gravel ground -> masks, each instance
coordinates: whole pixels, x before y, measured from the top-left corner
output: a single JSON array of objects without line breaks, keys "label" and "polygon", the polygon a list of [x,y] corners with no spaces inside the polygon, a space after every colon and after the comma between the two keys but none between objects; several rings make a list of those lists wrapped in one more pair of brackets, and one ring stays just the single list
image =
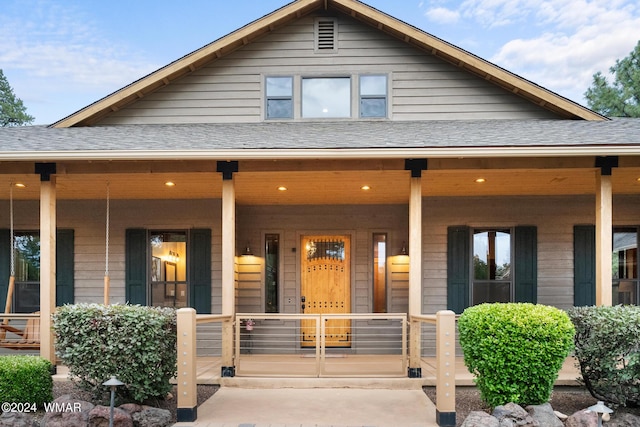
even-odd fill
[{"label": "gravel ground", "polygon": [[[54,399],[60,396],[67,394],[76,399],[89,401],[95,404],[97,403],[93,401],[91,394],[78,388],[72,381],[54,381],[53,386],[53,395]],[[161,400],[153,400],[144,403],[149,405],[169,410],[172,415],[172,419],[175,424],[176,420],[176,416],[177,400],[174,396],[176,395],[176,387],[174,386],[171,394],[167,399]],[[219,387],[214,385],[198,385],[197,389],[198,399],[198,406],[203,403],[217,391]],[[102,404],[108,405],[110,402],[102,402]]]},{"label": "gravel ground", "polygon": [[[596,403],[596,399],[592,397],[585,387],[555,387],[550,402],[553,409],[567,415],[571,415]],[[475,411],[482,410],[486,412],[491,413],[490,409],[486,406],[480,398],[478,390],[474,387],[456,387],[456,415],[457,427],[461,426],[464,420],[471,411]],[[636,415],[640,415],[640,408],[620,408],[612,414],[614,418],[616,413],[630,412]],[[424,390],[431,401],[435,403],[435,387],[425,387]]]}]

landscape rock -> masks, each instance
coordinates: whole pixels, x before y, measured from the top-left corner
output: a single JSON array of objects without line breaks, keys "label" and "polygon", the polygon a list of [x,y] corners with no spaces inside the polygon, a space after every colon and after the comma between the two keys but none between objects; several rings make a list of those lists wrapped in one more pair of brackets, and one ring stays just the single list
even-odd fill
[{"label": "landscape rock", "polygon": [[468,416],[463,423],[461,427],[499,427],[499,422],[496,418],[484,412],[480,411],[471,411]]},{"label": "landscape rock", "polygon": [[172,425],[172,416],[170,411],[153,407],[144,407],[141,411],[134,413],[132,416],[135,427],[167,427]]},{"label": "landscape rock", "polygon": [[37,427],[38,423],[34,420],[32,414],[28,413],[14,412],[5,412],[0,415],[0,427]]},{"label": "landscape rock", "polygon": [[506,405],[502,405],[495,407],[492,415],[500,422],[499,427],[509,427],[513,426],[526,427],[537,427],[541,425],[530,416],[528,412],[520,406],[514,403],[508,403]]},{"label": "landscape rock", "polygon": [[565,427],[597,427],[597,415],[593,412],[585,410],[581,410],[573,414],[567,419],[565,423]]},{"label": "landscape rock", "polygon": [[[100,405],[93,408],[89,414],[89,427],[108,427],[110,419],[110,407]],[[114,408],[113,427],[133,427],[133,419],[127,412],[119,408]]]},{"label": "landscape rock", "polygon": [[565,421],[568,419],[568,415],[567,415],[563,413],[558,411],[554,411],[554,413],[560,420]]},{"label": "landscape rock", "polygon": [[131,415],[132,415],[143,410],[143,406],[135,403],[126,403],[119,406],[117,408],[121,409]]},{"label": "landscape rock", "polygon": [[611,421],[606,424],[607,427],[635,427],[640,426],[640,417],[632,414],[626,413],[622,413],[612,417]]},{"label": "landscape rock", "polygon": [[540,426],[551,427],[564,427],[564,423],[557,417],[549,403],[545,403],[540,405],[531,405],[526,407],[526,409],[529,414]]},{"label": "landscape rock", "polygon": [[[64,410],[46,412],[41,423],[41,427],[86,427],[89,420],[89,413],[95,407],[92,403],[75,399],[68,395],[62,395],[53,401],[52,408],[66,409]],[[74,410],[79,406],[80,410],[78,411]],[[74,409],[72,410],[65,410],[67,409]]]}]

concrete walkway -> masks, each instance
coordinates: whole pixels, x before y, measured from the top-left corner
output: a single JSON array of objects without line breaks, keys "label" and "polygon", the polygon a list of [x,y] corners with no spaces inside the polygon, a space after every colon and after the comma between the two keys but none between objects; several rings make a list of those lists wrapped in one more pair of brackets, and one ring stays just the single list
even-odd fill
[{"label": "concrete walkway", "polygon": [[356,389],[345,388],[265,389],[255,389],[228,387],[222,387],[207,401],[198,407],[198,419],[192,423],[176,423],[175,427],[303,427],[320,426],[423,427],[436,427],[435,418],[435,407],[422,390]]}]

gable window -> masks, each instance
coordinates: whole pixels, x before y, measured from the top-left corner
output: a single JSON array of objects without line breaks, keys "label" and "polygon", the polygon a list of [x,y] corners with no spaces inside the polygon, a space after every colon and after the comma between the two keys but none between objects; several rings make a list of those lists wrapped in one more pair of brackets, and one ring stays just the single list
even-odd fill
[{"label": "gable window", "polygon": [[507,229],[490,229],[488,230],[474,230],[473,239],[473,270],[472,295],[472,305],[488,302],[512,302],[511,261],[511,231]]},{"label": "gable window", "polygon": [[266,119],[274,119],[293,118],[293,77],[267,77],[265,86],[266,98]]},{"label": "gable window", "polygon": [[302,78],[302,118],[346,118],[351,117],[351,79],[348,77],[332,77],[328,78]]},{"label": "gable window", "polygon": [[638,228],[634,227],[626,228],[614,228],[613,233],[613,245],[612,264],[613,304],[638,304],[639,290],[638,238]]},{"label": "gable window", "polygon": [[360,77],[360,117],[387,117],[387,75],[364,75]]}]

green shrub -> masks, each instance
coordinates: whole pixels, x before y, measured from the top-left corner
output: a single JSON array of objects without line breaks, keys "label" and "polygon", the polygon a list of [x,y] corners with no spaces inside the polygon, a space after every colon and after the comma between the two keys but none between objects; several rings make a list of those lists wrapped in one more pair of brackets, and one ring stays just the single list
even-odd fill
[{"label": "green shrub", "polygon": [[588,390],[596,399],[623,406],[640,406],[640,306],[617,306],[611,307],[601,306],[599,307],[577,307],[570,310],[569,315],[576,328],[575,343],[575,354],[580,366],[583,381]]},{"label": "green shrub", "polygon": [[574,328],[566,313],[553,307],[523,303],[511,303],[507,304],[483,304],[465,309],[458,322],[460,341],[464,354],[464,361],[469,371],[476,376],[475,380],[483,400],[493,407],[511,402],[522,404],[540,404],[548,401],[559,372],[565,359],[571,350],[574,333]]},{"label": "green shrub", "polygon": [[53,397],[52,394],[53,386],[51,374],[52,365],[48,360],[35,356],[0,356],[0,402],[25,403],[34,403],[41,409],[44,403],[52,401]]},{"label": "green shrub", "polygon": [[108,390],[101,384],[114,375],[127,386],[118,387],[117,392],[121,400],[132,400],[141,402],[149,398],[164,397],[171,389],[170,379],[177,373],[176,336],[176,314],[174,309],[126,305],[77,304],[59,307],[53,316],[53,326],[56,338],[56,354],[69,369],[70,376],[83,388],[93,392],[97,398]]}]

